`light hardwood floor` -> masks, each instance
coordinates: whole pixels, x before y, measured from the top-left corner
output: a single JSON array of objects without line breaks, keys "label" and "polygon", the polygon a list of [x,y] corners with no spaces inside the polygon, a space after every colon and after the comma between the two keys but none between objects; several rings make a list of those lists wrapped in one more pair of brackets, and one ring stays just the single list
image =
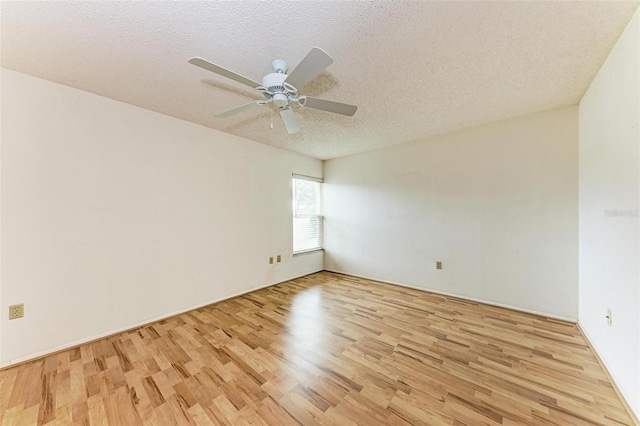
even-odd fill
[{"label": "light hardwood floor", "polygon": [[557,425],[590,424],[633,424],[576,325],[486,305],[327,272],[322,272],[244,295],[0,372],[0,421],[1,425],[59,424],[124,425],[235,424],[440,425],[548,424]]}]

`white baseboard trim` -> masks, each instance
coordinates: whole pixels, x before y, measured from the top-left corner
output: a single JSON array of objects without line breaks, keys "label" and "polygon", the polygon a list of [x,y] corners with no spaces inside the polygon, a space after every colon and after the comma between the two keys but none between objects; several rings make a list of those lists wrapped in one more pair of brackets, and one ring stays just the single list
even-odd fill
[{"label": "white baseboard trim", "polygon": [[327,271],[370,280],[403,287],[410,288],[422,291],[461,299],[485,304],[517,311],[550,318],[573,323],[577,323],[577,318],[566,317],[538,311],[523,308],[499,303],[452,293],[444,292],[416,286],[406,284],[387,280],[382,280],[377,278],[359,275],[336,270],[324,269]]},{"label": "white baseboard trim", "polygon": [[20,364],[70,349],[87,343],[135,329],[178,315],[213,304],[240,296],[259,290],[315,273],[323,271],[323,268],[318,270],[295,276],[287,279],[260,286],[217,299],[159,316],[130,325],[92,336],[69,343],[14,359],[4,363],[0,363],[0,369],[6,368]]},{"label": "white baseboard trim", "polygon": [[631,400],[617,384],[618,382],[615,376],[612,372],[613,371],[601,355],[596,345],[594,345],[593,340],[589,335],[586,330],[581,324],[579,320],[577,325],[583,336],[594,353],[598,361],[611,381],[614,389],[622,401],[625,407],[634,420],[636,425],[640,426],[640,406],[635,406],[631,404]]}]

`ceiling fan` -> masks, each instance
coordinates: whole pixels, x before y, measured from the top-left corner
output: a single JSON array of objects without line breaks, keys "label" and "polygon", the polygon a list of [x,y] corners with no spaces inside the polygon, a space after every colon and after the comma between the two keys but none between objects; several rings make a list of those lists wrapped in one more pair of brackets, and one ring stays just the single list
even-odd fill
[{"label": "ceiling fan", "polygon": [[225,118],[257,106],[261,106],[271,103],[278,107],[285,126],[289,134],[297,133],[300,129],[294,113],[289,105],[296,103],[301,106],[330,112],[348,116],[353,116],[357,110],[357,106],[306,96],[299,96],[297,89],[301,88],[331,64],[333,60],[328,54],[318,47],[313,47],[305,57],[292,72],[288,74],[288,65],[284,60],[276,59],[271,62],[273,72],[264,76],[262,84],[220,66],[198,57],[189,59],[189,63],[244,84],[253,88],[263,93],[265,99],[253,101],[218,114],[214,117]]}]

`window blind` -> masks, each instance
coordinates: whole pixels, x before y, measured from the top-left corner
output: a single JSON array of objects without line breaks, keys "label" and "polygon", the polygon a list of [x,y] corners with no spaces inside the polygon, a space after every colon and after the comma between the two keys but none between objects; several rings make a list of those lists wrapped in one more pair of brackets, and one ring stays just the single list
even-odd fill
[{"label": "window blind", "polygon": [[299,175],[293,175],[293,186],[293,254],[322,249],[322,238],[323,234],[321,208],[322,210],[322,200],[321,179],[308,177]]}]

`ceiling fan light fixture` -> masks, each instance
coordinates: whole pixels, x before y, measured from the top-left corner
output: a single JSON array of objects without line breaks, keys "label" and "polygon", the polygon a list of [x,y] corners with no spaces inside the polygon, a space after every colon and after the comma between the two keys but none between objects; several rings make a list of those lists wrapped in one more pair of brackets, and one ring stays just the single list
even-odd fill
[{"label": "ceiling fan light fixture", "polygon": [[289,99],[287,95],[283,93],[277,93],[272,96],[272,102],[278,107],[284,107],[288,105]]}]

